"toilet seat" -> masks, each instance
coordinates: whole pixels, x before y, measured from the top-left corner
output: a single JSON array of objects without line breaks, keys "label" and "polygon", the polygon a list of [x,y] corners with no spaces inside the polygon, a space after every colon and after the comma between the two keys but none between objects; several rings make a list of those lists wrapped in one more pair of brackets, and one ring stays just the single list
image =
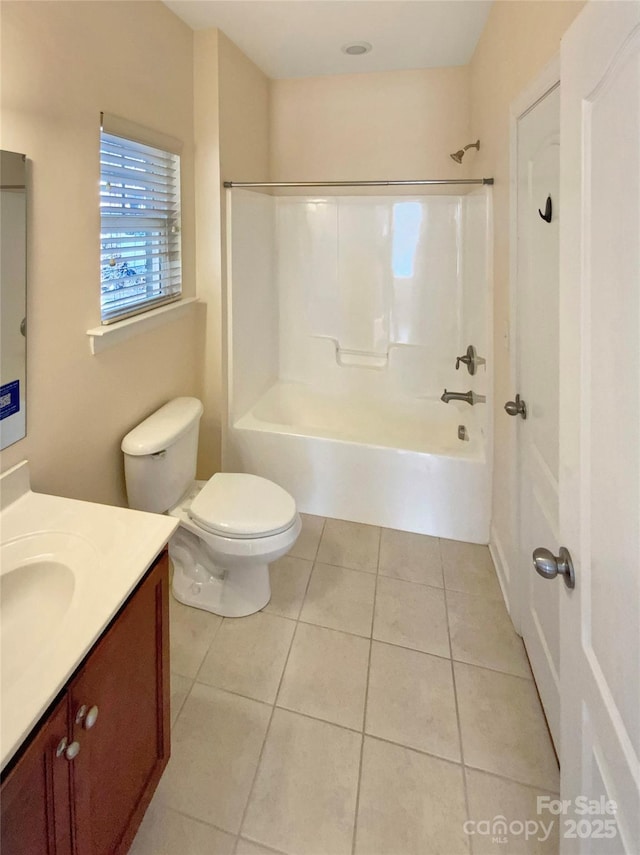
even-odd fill
[{"label": "toilet seat", "polygon": [[295,501],[286,491],[271,481],[258,476],[242,473],[216,473],[196,495],[187,511],[191,520],[207,532],[229,538],[252,539],[279,534],[289,529],[297,519]]}]

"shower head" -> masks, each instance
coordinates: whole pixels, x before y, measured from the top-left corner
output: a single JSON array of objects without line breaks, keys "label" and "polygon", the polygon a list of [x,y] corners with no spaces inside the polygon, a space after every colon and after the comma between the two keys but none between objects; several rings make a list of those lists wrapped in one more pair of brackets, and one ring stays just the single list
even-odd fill
[{"label": "shower head", "polygon": [[463,148],[454,153],[451,153],[450,156],[455,162],[460,164],[466,151],[470,148],[476,148],[478,151],[480,148],[480,142],[478,139],[475,143],[467,145]]}]

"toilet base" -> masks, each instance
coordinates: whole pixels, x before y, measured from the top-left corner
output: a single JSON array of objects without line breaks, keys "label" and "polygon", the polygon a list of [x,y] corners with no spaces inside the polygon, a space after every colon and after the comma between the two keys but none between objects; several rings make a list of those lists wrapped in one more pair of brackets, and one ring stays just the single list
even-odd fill
[{"label": "toilet base", "polygon": [[269,567],[267,563],[253,563],[243,566],[234,566],[230,569],[213,567],[208,563],[207,570],[187,551],[170,541],[169,552],[174,567],[172,587],[173,594],[178,601],[186,605],[202,609],[224,617],[243,617],[256,613],[267,605],[271,597]]}]

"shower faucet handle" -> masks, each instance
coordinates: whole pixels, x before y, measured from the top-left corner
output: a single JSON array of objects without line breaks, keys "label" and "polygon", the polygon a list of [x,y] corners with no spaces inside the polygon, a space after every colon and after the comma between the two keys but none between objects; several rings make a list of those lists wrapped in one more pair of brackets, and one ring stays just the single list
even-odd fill
[{"label": "shower faucet handle", "polygon": [[485,363],[485,359],[478,356],[475,348],[473,345],[469,345],[465,355],[457,357],[455,367],[458,371],[461,363],[466,364],[469,374],[474,375],[476,372],[478,366]]}]

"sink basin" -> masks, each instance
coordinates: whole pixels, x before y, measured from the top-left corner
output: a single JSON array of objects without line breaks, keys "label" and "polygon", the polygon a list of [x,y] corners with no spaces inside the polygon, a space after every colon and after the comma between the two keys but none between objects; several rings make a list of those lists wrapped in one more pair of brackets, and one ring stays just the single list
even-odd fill
[{"label": "sink basin", "polygon": [[64,619],[72,605],[80,582],[89,568],[96,567],[97,553],[89,542],[74,534],[63,532],[37,532],[2,543],[0,550],[0,655],[3,686],[10,686],[26,672],[31,664],[55,639],[56,635],[63,627]]}]

